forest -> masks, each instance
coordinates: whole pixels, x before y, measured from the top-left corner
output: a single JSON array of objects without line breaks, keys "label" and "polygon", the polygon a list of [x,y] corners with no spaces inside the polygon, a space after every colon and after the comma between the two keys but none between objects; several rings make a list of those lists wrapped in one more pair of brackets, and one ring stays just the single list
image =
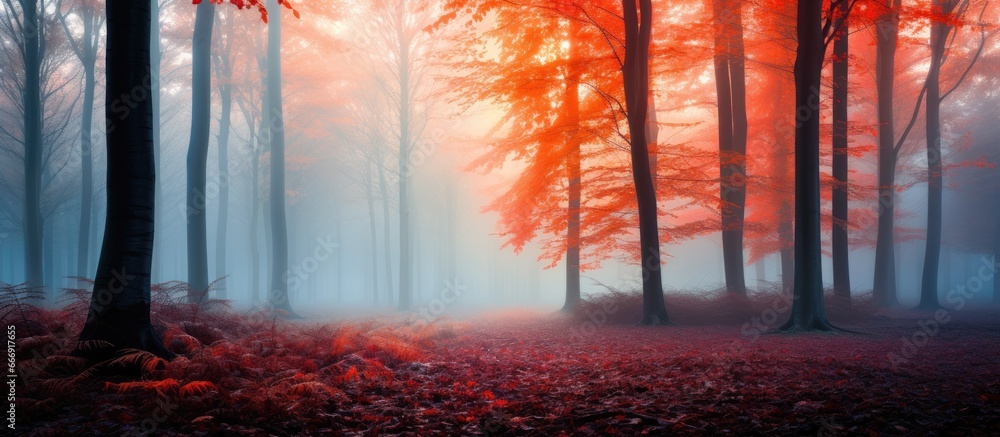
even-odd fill
[{"label": "forest", "polygon": [[0,0],[0,326],[6,329],[3,389],[4,435],[481,435],[941,435],[988,436],[1000,429],[1000,26],[1000,1],[983,0]]}]

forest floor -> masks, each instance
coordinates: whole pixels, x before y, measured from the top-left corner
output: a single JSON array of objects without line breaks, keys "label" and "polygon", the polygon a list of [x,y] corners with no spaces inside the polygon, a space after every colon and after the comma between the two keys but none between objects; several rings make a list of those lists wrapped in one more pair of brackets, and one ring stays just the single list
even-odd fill
[{"label": "forest floor", "polygon": [[[998,435],[1000,428],[1000,323],[995,314],[948,310],[936,314],[901,312],[874,315],[842,324],[859,333],[811,334],[772,334],[775,317],[765,309],[742,324],[659,327],[631,326],[617,323],[618,308],[592,304],[576,315],[522,311],[497,312],[465,320],[440,320],[427,324],[382,319],[328,324],[283,322],[250,315],[162,313],[158,320],[166,345],[183,356],[168,362],[137,352],[95,366],[66,355],[78,322],[66,311],[42,311],[32,316],[43,323],[18,332],[19,373],[29,382],[18,385],[17,432],[32,435],[370,435],[403,434],[522,435]],[[130,380],[112,376],[131,369],[143,376]]]}]

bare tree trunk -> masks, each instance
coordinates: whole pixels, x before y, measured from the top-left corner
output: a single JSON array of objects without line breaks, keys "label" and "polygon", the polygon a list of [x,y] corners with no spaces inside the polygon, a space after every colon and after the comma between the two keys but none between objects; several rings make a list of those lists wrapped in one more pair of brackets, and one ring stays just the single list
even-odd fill
[{"label": "bare tree trunk", "polygon": [[[942,229],[943,205],[943,174],[941,140],[940,107],[941,103],[940,73],[948,37],[952,29],[950,25],[940,21],[934,21],[931,26],[931,59],[926,86],[926,127],[928,174],[928,195],[926,240],[919,307],[923,309],[936,309],[941,307],[938,295],[938,282]],[[957,0],[933,0],[934,11],[940,10],[944,15],[953,12],[958,2]]]},{"label": "bare tree trunk", "polygon": [[788,322],[780,328],[787,331],[802,330],[819,330],[828,331],[833,329],[827,321],[825,313],[821,262],[822,258],[821,231],[819,150],[820,128],[820,84],[824,52],[824,38],[822,20],[822,1],[803,1],[798,3],[797,24],[798,47],[795,65],[796,102],[795,155],[795,245],[794,249],[795,269],[792,312]]},{"label": "bare tree trunk", "polygon": [[878,228],[874,268],[873,295],[876,302],[888,306],[896,306],[897,302],[894,242],[895,172],[896,165],[893,91],[894,87],[895,57],[898,34],[898,10],[901,0],[892,0],[889,9],[877,23],[876,42],[876,73],[878,104],[879,157],[878,164]]},{"label": "bare tree trunk", "polygon": [[730,0],[712,0],[715,24],[715,48],[714,65],[718,105],[720,158],[720,190],[724,272],[728,293],[746,294],[743,248],[743,233],[746,191],[745,182],[746,171],[745,162],[747,131],[744,54],[741,3]]},{"label": "bare tree trunk", "polygon": [[579,102],[580,61],[578,60],[580,23],[575,20],[570,20],[570,27],[568,65],[565,85],[564,106],[566,117],[566,160],[568,183],[568,213],[566,265],[566,296],[563,311],[569,311],[578,305],[581,299],[580,279],[581,229],[581,153]]},{"label": "bare tree trunk", "polygon": [[97,358],[103,358],[115,351],[131,348],[145,350],[167,359],[173,357],[153,331],[150,319],[150,280],[154,226],[155,165],[153,158],[152,123],[152,102],[148,99],[134,99],[135,107],[128,112],[115,111],[114,96],[127,96],[139,89],[148,90],[149,71],[150,3],[144,1],[108,0],[106,4],[107,24],[107,89],[106,116],[109,121],[107,142],[108,154],[107,206],[108,212],[99,265],[95,276],[94,291],[86,323],[79,337],[81,341],[100,340],[110,342],[114,350],[89,351]]},{"label": "bare tree trunk", "polygon": [[[153,149],[156,175],[162,175],[161,144],[161,53],[160,32],[159,28],[160,22],[160,9],[159,0],[149,0],[151,8],[150,58],[151,64],[151,99],[153,107]],[[156,283],[162,280],[161,274],[162,264],[163,232],[156,232],[154,239],[152,262],[152,281]],[[158,179],[155,186],[155,203],[162,206],[162,181]],[[165,221],[160,207],[156,213],[155,221],[162,231]]]},{"label": "bare tree trunk", "polygon": [[382,200],[383,222],[383,246],[384,244],[383,254],[385,261],[386,287],[386,303],[391,306],[393,303],[393,290],[394,292],[391,241],[391,210],[388,187],[388,183],[384,166],[384,162],[379,153],[379,159],[376,166],[378,172],[380,193]]},{"label": "bare tree trunk", "polygon": [[398,305],[401,310],[410,310],[412,303],[412,276],[409,198],[408,186],[411,169],[409,163],[410,134],[409,127],[410,94],[409,71],[410,63],[409,59],[410,42],[405,30],[405,0],[397,0],[397,15],[396,19],[399,62],[398,66],[399,92],[399,198],[400,256]]},{"label": "bare tree trunk", "polygon": [[186,223],[187,227],[188,302],[201,304],[205,302],[209,286],[207,244],[207,159],[210,135],[211,113],[211,55],[213,26],[215,17],[215,5],[210,2],[201,2],[197,7],[193,41],[192,66],[192,119],[190,140],[187,157]]},{"label": "bare tree trunk", "polygon": [[25,74],[25,83],[23,100],[24,118],[24,146],[25,206],[23,223],[25,244],[25,276],[28,287],[44,287],[42,251],[43,241],[43,219],[41,209],[42,171],[42,126],[40,78],[41,59],[40,50],[40,22],[38,14],[38,0],[26,0],[21,2],[24,16],[22,33],[24,46],[23,55]]},{"label": "bare tree trunk", "polygon": [[270,14],[268,37],[268,84],[267,88],[269,109],[265,116],[270,127],[271,168],[270,183],[270,209],[272,232],[272,268],[270,302],[274,309],[289,317],[296,317],[292,310],[288,296],[288,250],[287,227],[285,207],[285,142],[281,66],[281,24],[282,8],[277,4],[277,0],[267,0],[266,6]]},{"label": "bare tree trunk", "polygon": [[660,250],[658,234],[658,211],[654,184],[649,169],[649,157],[645,131],[648,108],[649,82],[648,67],[652,20],[652,5],[650,0],[622,0],[625,31],[625,59],[622,67],[631,146],[630,150],[633,178],[636,192],[638,207],[643,294],[643,318],[638,323],[648,325],[670,324],[664,302],[660,263]]},{"label": "bare tree trunk", "polygon": [[839,1],[838,16],[834,25],[836,34],[833,46],[833,106],[832,173],[834,180],[832,191],[832,251],[834,295],[846,302],[850,302],[851,292],[849,269],[848,209],[848,82],[849,28],[847,20],[849,5],[847,0]]},{"label": "bare tree trunk", "polygon": [[[374,191],[372,185],[373,181],[371,171],[372,162],[365,162],[364,178],[366,198],[368,210],[371,238],[371,271],[372,279],[371,286],[372,304],[378,307],[379,303],[378,268],[377,219],[375,211],[375,206]],[[387,264],[391,256],[387,253]],[[388,241],[388,233],[383,237]],[[386,213],[386,221],[388,224],[388,213]],[[383,165],[379,162],[374,164],[379,166]],[[387,276],[391,276],[391,268]],[[391,285],[387,294],[391,293]],[[379,169],[380,177],[382,172]]]},{"label": "bare tree trunk", "polygon": [[[222,69],[227,76],[224,80],[228,81],[220,87],[221,110],[220,123],[220,130],[218,140],[219,201],[219,211],[217,220],[215,265],[216,269],[215,278],[224,278],[227,274],[227,230],[228,220],[230,175],[228,165],[228,147],[231,123],[232,101],[232,86],[228,83],[230,79],[227,66]],[[226,300],[227,294],[226,280],[221,280],[218,289],[218,297]],[[223,61],[228,65],[228,59]]]}]

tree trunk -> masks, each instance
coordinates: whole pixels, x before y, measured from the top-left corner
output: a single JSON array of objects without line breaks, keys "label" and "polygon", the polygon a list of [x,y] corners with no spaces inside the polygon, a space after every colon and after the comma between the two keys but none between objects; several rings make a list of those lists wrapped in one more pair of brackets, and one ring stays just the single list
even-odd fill
[{"label": "tree trunk", "polygon": [[[151,96],[153,116],[153,149],[155,165],[155,171],[157,175],[162,175],[161,144],[161,90],[160,86],[161,80],[161,49],[159,23],[160,25],[160,9],[159,0],[150,0],[151,14],[150,56],[151,68]],[[152,260],[152,278],[153,284],[162,281],[161,271],[162,265],[163,232],[157,232],[154,237],[154,242]],[[162,182],[157,178],[155,189],[155,201],[157,205],[163,205],[162,196]],[[156,212],[156,222],[162,231],[166,222],[160,208]]]},{"label": "tree trunk", "polygon": [[745,76],[741,4],[730,0],[713,0],[715,44],[714,66],[718,104],[720,161],[720,196],[724,269],[727,291],[743,295],[746,291],[743,250],[743,233],[746,191],[745,180],[745,158],[747,135]]},{"label": "tree trunk", "polygon": [[[375,307],[379,305],[378,276],[378,262],[377,225],[375,207],[374,191],[372,185],[371,162],[366,162],[365,165],[364,175],[366,199],[368,208],[369,221],[371,237],[371,272],[372,278],[371,287],[372,303]],[[391,255],[386,255],[387,265],[391,258]],[[386,211],[386,223],[388,223],[388,211]],[[383,237],[388,240],[388,233]],[[374,164],[381,166],[381,163]],[[391,276],[391,269],[388,275]],[[391,291],[386,293],[388,296]],[[380,176],[382,172],[379,170]]]},{"label": "tree trunk", "polygon": [[562,311],[569,311],[578,305],[581,299],[580,278],[581,226],[581,152],[579,102],[579,90],[580,72],[578,56],[579,47],[579,21],[570,20],[568,62],[563,105],[566,117],[566,162],[568,182],[568,221],[566,242],[567,246],[566,259],[566,282],[565,301]]},{"label": "tree trunk", "polygon": [[384,163],[379,153],[379,158],[376,168],[378,172],[380,194],[382,198],[383,222],[383,246],[384,244],[383,255],[385,260],[386,282],[386,303],[391,306],[393,302],[393,295],[394,287],[392,262],[391,239],[391,210],[389,197],[388,184],[385,172]]},{"label": "tree trunk", "polygon": [[834,26],[836,32],[833,50],[833,104],[832,173],[834,180],[832,191],[832,254],[834,295],[846,302],[850,302],[851,292],[849,271],[848,208],[848,79],[849,29],[847,18],[849,7],[848,0],[840,1]]},{"label": "tree trunk", "polygon": [[[251,206],[250,243],[251,271],[251,303],[255,305],[260,301],[260,256],[259,245],[260,233],[259,229],[260,202],[259,182],[260,144],[252,138],[251,145],[253,152],[252,164],[251,191],[252,195]],[[257,135],[262,135],[258,129]],[[251,136],[254,134],[251,127]]]},{"label": "tree trunk", "polygon": [[795,144],[795,244],[794,251],[795,267],[792,311],[790,319],[781,329],[786,331],[803,330],[821,330],[828,331],[833,329],[827,321],[825,313],[821,262],[822,258],[821,229],[819,149],[820,127],[820,83],[824,53],[824,39],[822,21],[822,1],[802,1],[798,3],[797,26],[798,46],[795,67],[796,113]]},{"label": "tree trunk", "polygon": [[397,0],[397,15],[396,19],[399,62],[398,66],[399,94],[399,212],[400,241],[399,254],[400,259],[398,304],[400,310],[410,310],[412,303],[412,278],[409,198],[408,183],[411,170],[409,163],[409,150],[410,144],[409,119],[410,101],[409,64],[410,46],[405,27],[405,0]]},{"label": "tree trunk", "polygon": [[23,223],[25,235],[25,276],[28,287],[44,287],[42,254],[43,238],[43,219],[41,209],[42,171],[42,131],[40,73],[41,62],[40,47],[40,26],[37,0],[22,1],[24,19],[22,32],[24,44],[23,58],[25,69],[25,84],[23,100],[24,118],[24,148],[25,206]]},{"label": "tree trunk", "polygon": [[631,146],[630,150],[633,178],[636,192],[638,209],[643,295],[643,316],[639,323],[647,325],[670,324],[663,297],[658,232],[658,214],[655,188],[649,169],[649,157],[645,132],[648,108],[649,82],[648,67],[652,20],[652,6],[650,0],[623,0],[626,47],[624,63],[622,68]]},{"label": "tree trunk", "polygon": [[897,302],[894,243],[895,171],[896,165],[893,91],[894,87],[895,57],[898,35],[898,8],[901,0],[893,0],[890,8],[877,23],[876,42],[876,73],[878,104],[878,139],[879,143],[878,176],[878,227],[874,267],[873,296],[875,301],[885,306],[895,306]]},{"label": "tree trunk", "polygon": [[[949,24],[936,20],[932,23],[930,40],[931,52],[931,59],[926,86],[926,129],[928,173],[928,196],[926,240],[919,307],[923,309],[936,309],[941,307],[938,295],[938,282],[942,229],[943,203],[943,175],[941,141],[940,108],[941,102],[940,73],[948,37],[952,29]],[[950,14],[958,2],[954,0],[933,0],[934,10],[939,10],[945,14]]]},{"label": "tree trunk", "polygon": [[281,24],[282,8],[277,4],[277,0],[267,0],[266,7],[269,12],[268,37],[268,60],[267,88],[269,109],[266,115],[270,132],[271,164],[270,187],[270,208],[272,235],[272,264],[270,302],[274,309],[289,317],[296,317],[292,310],[288,296],[288,248],[285,200],[285,145],[281,66]]},{"label": "tree trunk", "polygon": [[[92,212],[93,192],[92,136],[93,111],[96,80],[95,75],[96,52],[92,62],[88,63],[91,59],[83,59],[84,65],[85,79],[81,127],[81,167],[82,171],[81,206],[79,226],[76,275],[80,277],[86,277],[89,273],[90,236],[89,231]],[[88,30],[92,26],[85,26],[84,42],[89,48],[91,39]],[[84,17],[84,23],[91,22],[90,18]]]},{"label": "tree trunk", "polygon": [[187,207],[186,218],[187,230],[188,302],[201,304],[205,302],[209,285],[207,251],[207,158],[210,134],[211,114],[211,45],[215,11],[215,5],[210,2],[201,2],[197,7],[193,41],[192,64],[192,118],[190,140],[187,157]]},{"label": "tree trunk", "polygon": [[[229,83],[230,77],[223,78],[224,83],[220,88],[221,110],[218,145],[219,197],[219,211],[217,220],[215,264],[216,271],[215,278],[220,281],[217,290],[219,299],[227,299],[226,279],[222,279],[227,275],[227,233],[229,202],[229,195],[230,175],[228,165],[228,147],[231,123],[232,101],[231,87]],[[228,68],[223,68],[224,73],[228,76]]]},{"label": "tree trunk", "polygon": [[[80,335],[80,341],[100,340],[110,342],[116,351],[131,348],[145,350],[167,359],[174,355],[166,350],[152,329],[150,317],[150,280],[154,226],[154,187],[156,178],[153,156],[151,99],[132,99],[135,106],[126,112],[116,105],[114,96],[127,96],[149,91],[150,4],[144,1],[108,0],[106,4],[107,24],[107,99],[105,109],[108,122],[107,147],[107,218],[99,264],[95,277],[94,290],[86,323]],[[92,352],[98,359],[112,351]]]}]

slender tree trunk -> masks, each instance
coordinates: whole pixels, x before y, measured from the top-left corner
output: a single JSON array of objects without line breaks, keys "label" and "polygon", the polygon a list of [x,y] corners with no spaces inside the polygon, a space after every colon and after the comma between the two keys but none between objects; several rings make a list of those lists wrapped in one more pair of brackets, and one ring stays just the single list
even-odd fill
[{"label": "slender tree trunk", "polygon": [[190,140],[187,157],[187,211],[186,216],[187,232],[188,302],[201,304],[205,302],[209,286],[207,252],[207,159],[210,135],[211,109],[211,47],[215,10],[214,4],[210,2],[201,2],[197,7],[196,18],[193,38],[192,69],[192,119]]},{"label": "slender tree trunk", "polygon": [[728,293],[746,294],[743,249],[743,232],[746,190],[745,183],[745,158],[747,131],[743,38],[740,3],[730,0],[712,0],[715,25],[715,49],[714,64],[718,104],[720,159],[720,190],[724,272]]},{"label": "slender tree trunk", "polygon": [[[926,86],[926,129],[928,168],[928,196],[926,241],[919,307],[923,309],[935,309],[940,308],[938,293],[938,281],[941,245],[943,208],[943,175],[941,141],[940,108],[941,102],[940,73],[948,37],[951,30],[950,25],[936,20],[931,26],[931,59]],[[933,0],[934,9],[949,14],[954,10],[957,0]]]},{"label": "slender tree trunk", "polygon": [[763,289],[766,283],[766,270],[765,259],[761,258],[754,263],[755,269],[755,273],[756,281],[758,289]]},{"label": "slender tree trunk", "polygon": [[[375,307],[379,305],[378,278],[378,254],[377,225],[375,207],[374,191],[372,185],[371,162],[366,162],[365,175],[365,188],[368,210],[371,239],[371,272],[372,278],[371,287],[372,303]],[[391,255],[386,254],[388,264],[390,260]],[[388,222],[388,213],[386,210],[386,222]],[[388,233],[383,237],[388,240]],[[381,166],[381,162],[374,165]],[[391,269],[388,275],[391,276]]]},{"label": "slender tree trunk", "polygon": [[[152,104],[149,98],[132,100],[135,106],[128,111],[116,110],[115,97],[133,95],[138,90],[149,91],[150,3],[144,1],[108,0],[106,4],[107,24],[107,88],[106,115],[109,122],[107,138],[107,216],[104,239],[94,285],[94,291],[86,323],[80,335],[80,341],[100,340],[110,342],[116,351],[133,348],[145,350],[168,359],[174,355],[166,350],[152,328],[150,318],[150,280],[154,226],[155,167],[153,157],[152,122]],[[93,355],[107,355],[109,351],[92,352]]]},{"label": "slender tree trunk", "polygon": [[[251,301],[255,306],[260,300],[260,259],[259,242],[260,236],[259,223],[260,221],[259,216],[261,212],[260,203],[259,181],[260,145],[255,139],[251,139],[251,146],[253,150],[251,185],[252,184],[250,239],[251,275]],[[256,135],[261,135],[259,130]]]},{"label": "slender tree trunk", "polygon": [[580,128],[579,99],[580,67],[578,58],[580,23],[575,20],[570,20],[569,50],[564,99],[564,109],[566,116],[566,162],[568,182],[568,221],[566,241],[567,246],[566,259],[566,287],[563,311],[570,311],[578,305],[581,299],[580,279],[581,231],[581,144],[579,133]]},{"label": "slender tree trunk", "polygon": [[386,279],[386,303],[391,306],[393,303],[393,294],[394,288],[391,243],[391,210],[387,178],[385,172],[384,161],[380,158],[376,168],[378,172],[380,194],[382,199],[383,223],[383,254],[385,263]]},{"label": "slender tree trunk", "polygon": [[[85,277],[90,274],[88,269],[90,248],[89,231],[92,212],[93,192],[92,136],[93,109],[96,79],[95,74],[95,67],[93,63],[87,64],[87,60],[84,60],[85,81],[81,125],[81,166],[82,170],[81,207],[79,226],[76,276]],[[85,43],[89,46],[90,38],[85,31]],[[85,22],[89,22],[90,18],[84,18]]]},{"label": "slender tree trunk", "polygon": [[622,67],[631,146],[630,150],[633,178],[637,197],[639,224],[643,295],[643,318],[638,323],[648,325],[670,324],[664,302],[660,263],[660,250],[658,234],[658,214],[655,188],[649,169],[649,157],[645,132],[647,118],[649,87],[648,67],[652,20],[652,5],[650,0],[623,0],[626,47],[624,63]]},{"label": "slender tree trunk", "polygon": [[[151,12],[150,58],[151,66],[151,96],[153,115],[153,149],[156,175],[162,175],[161,144],[161,50],[159,25],[160,21],[160,9],[159,0],[150,0]],[[162,281],[162,251],[163,247],[162,232],[157,232],[154,237],[152,273],[152,281],[156,283]],[[162,182],[158,178],[155,188],[155,201],[157,205],[163,205],[162,196]],[[155,222],[162,231],[165,224],[161,207],[156,213]]]},{"label": "slender tree trunk", "polygon": [[[219,198],[219,211],[217,220],[215,264],[216,269],[215,278],[224,278],[227,274],[227,233],[229,202],[229,186],[231,181],[228,164],[228,147],[231,123],[232,103],[231,85],[227,82],[232,78],[227,77],[222,80],[228,81],[220,87],[221,111],[218,144]],[[226,279],[222,279],[218,287],[218,298],[227,299]]]},{"label": "slender tree trunk", "polygon": [[410,42],[406,34],[405,7],[405,0],[397,0],[397,15],[396,19],[399,62],[398,67],[399,93],[399,198],[400,256],[398,305],[401,310],[410,310],[412,303],[412,276],[409,198],[409,182],[411,169],[409,164],[410,132],[409,127],[410,93],[409,72],[410,62],[409,58]]},{"label": "slender tree trunk", "polygon": [[41,209],[42,171],[42,131],[40,73],[41,62],[40,47],[40,25],[37,0],[22,1],[23,15],[23,28],[25,79],[25,85],[23,98],[24,120],[24,144],[25,206],[23,223],[25,239],[25,272],[26,282],[29,287],[44,287],[44,283],[42,254],[43,238],[43,219]]},{"label": "slender tree trunk", "polygon": [[269,109],[266,115],[270,129],[271,167],[270,184],[270,209],[272,232],[272,264],[270,302],[274,309],[286,316],[294,317],[288,296],[288,247],[285,196],[285,144],[281,66],[281,24],[282,8],[277,4],[277,0],[267,0],[266,7],[270,12],[268,28],[268,61],[267,88]]},{"label": "slender tree trunk", "polygon": [[820,126],[820,83],[824,53],[824,39],[822,21],[822,1],[802,1],[798,3],[797,24],[798,47],[795,65],[796,102],[795,155],[795,245],[794,249],[795,269],[792,312],[789,321],[780,329],[785,330],[832,330],[825,316],[821,261],[822,257],[821,231],[819,148]]},{"label": "slender tree trunk", "polygon": [[876,73],[878,104],[878,139],[879,143],[878,176],[878,228],[874,268],[873,295],[876,302],[886,306],[895,306],[897,302],[894,243],[895,173],[896,164],[893,96],[896,52],[898,35],[898,10],[901,0],[893,0],[889,9],[877,23],[876,42]]},{"label": "slender tree trunk", "polygon": [[849,7],[848,0],[839,2],[836,19],[834,26],[836,33],[833,49],[833,99],[832,172],[834,180],[832,191],[832,254],[834,295],[846,302],[851,300],[851,291],[849,270],[848,209],[848,81],[849,28],[847,18]]}]

